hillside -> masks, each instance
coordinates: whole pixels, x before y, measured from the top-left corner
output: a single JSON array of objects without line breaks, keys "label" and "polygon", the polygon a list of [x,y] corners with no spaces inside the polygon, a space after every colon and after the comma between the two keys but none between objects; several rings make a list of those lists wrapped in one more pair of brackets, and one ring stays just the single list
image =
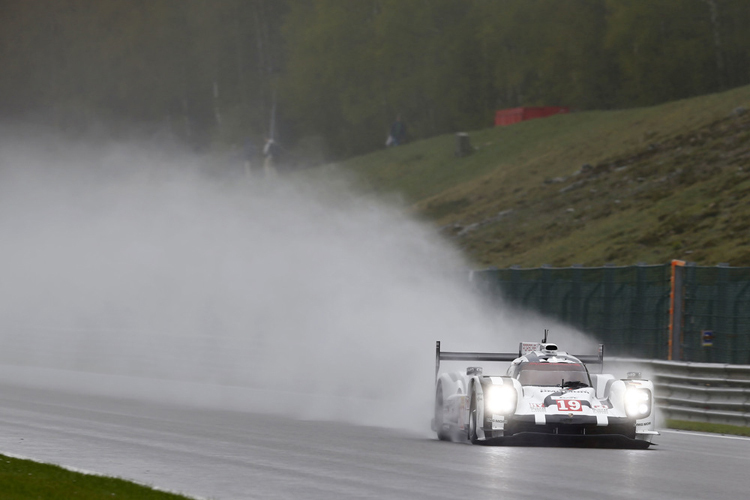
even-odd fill
[{"label": "hillside", "polygon": [[461,159],[453,155],[455,136],[447,135],[351,159],[341,167],[357,172],[368,190],[381,193],[398,192],[412,204],[415,212],[434,222],[448,238],[464,249],[478,267],[600,265],[605,264],[664,263],[675,257],[707,266],[726,261],[736,266],[750,266],[750,86],[730,91],[641,109],[577,113],[471,132],[475,154]]}]

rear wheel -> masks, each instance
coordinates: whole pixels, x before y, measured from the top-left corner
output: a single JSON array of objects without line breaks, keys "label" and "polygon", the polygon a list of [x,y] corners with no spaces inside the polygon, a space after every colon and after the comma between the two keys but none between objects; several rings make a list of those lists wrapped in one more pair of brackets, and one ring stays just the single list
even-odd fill
[{"label": "rear wheel", "polygon": [[444,422],[444,416],[443,395],[442,386],[438,384],[435,400],[435,411],[434,415],[435,427],[438,439],[445,441],[450,441],[450,433],[446,429]]}]

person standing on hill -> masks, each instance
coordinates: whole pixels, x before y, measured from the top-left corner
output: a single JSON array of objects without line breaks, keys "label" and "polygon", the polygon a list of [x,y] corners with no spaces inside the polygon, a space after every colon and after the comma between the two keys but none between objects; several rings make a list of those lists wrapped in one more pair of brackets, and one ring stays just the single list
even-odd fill
[{"label": "person standing on hill", "polygon": [[406,127],[404,123],[400,114],[396,118],[396,119],[391,126],[388,139],[386,145],[389,146],[398,146],[405,143],[406,137]]},{"label": "person standing on hill", "polygon": [[264,173],[266,177],[274,176],[275,172],[275,161],[277,154],[278,147],[273,138],[267,137],[265,145],[263,149],[264,161]]}]

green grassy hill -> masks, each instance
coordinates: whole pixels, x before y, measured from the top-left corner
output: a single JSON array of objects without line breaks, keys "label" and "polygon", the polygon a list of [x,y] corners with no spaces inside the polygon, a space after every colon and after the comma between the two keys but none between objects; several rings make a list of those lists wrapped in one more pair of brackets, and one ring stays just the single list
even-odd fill
[{"label": "green grassy hill", "polygon": [[448,238],[464,249],[478,267],[520,265],[524,267],[615,264],[664,263],[676,257],[705,266],[725,262],[750,267],[750,86],[724,92],[649,108],[575,113],[469,133],[476,153],[464,158],[454,157],[455,136],[447,135],[351,159],[341,166],[358,174],[367,189],[377,192],[400,192],[413,206],[415,212],[434,222]]}]

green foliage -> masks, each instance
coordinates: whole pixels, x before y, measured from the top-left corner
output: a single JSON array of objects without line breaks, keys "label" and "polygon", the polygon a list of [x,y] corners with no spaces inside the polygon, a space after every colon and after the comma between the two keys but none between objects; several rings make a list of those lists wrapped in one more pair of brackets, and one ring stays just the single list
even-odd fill
[{"label": "green foliage", "polygon": [[40,114],[64,130],[84,128],[103,122],[147,123],[154,128],[164,128],[196,145],[227,145],[272,132],[285,145],[311,137],[323,137],[338,158],[383,147],[389,125],[398,113],[404,116],[410,140],[490,126],[495,110],[514,106],[563,105],[579,110],[628,108],[710,93],[750,83],[750,11],[745,0],[419,0],[134,0],[127,2],[103,2],[91,0],[37,0],[30,2],[0,0],[0,111],[9,116]]},{"label": "green foliage", "polygon": [[525,105],[566,105],[579,108],[593,108],[607,105],[605,92],[608,87],[609,69],[603,53],[602,40],[605,29],[605,11],[601,2],[574,0],[563,3],[546,0],[512,0],[503,2],[480,2],[476,4],[480,23],[479,43],[485,50],[486,64],[493,69],[490,83],[497,107],[511,107]]},{"label": "green foliage", "polygon": [[652,105],[667,100],[700,94],[710,88],[717,89],[716,70],[712,68],[713,57],[709,11],[702,1],[671,0],[656,2],[645,0],[632,0],[628,2],[609,1],[611,29],[608,34],[608,45],[615,53],[622,80],[619,90],[621,103],[633,105]]},{"label": "green foliage", "polygon": [[[37,0],[33,2],[8,3],[0,20],[0,49],[5,77],[0,82],[0,109],[16,115],[24,113],[38,115],[63,129],[84,128],[103,122],[146,124],[163,128],[197,145],[208,143],[214,135],[227,135],[238,140],[250,133],[258,135],[268,131],[271,86],[274,75],[281,67],[279,27],[285,11],[285,2],[229,0],[206,2],[199,0],[135,0],[128,2],[95,2],[91,0]],[[229,134],[225,129],[224,114],[236,130]]]},{"label": "green foliage", "polygon": [[61,498],[73,498],[83,500],[91,500],[108,498],[148,500],[184,500],[189,498],[181,495],[155,491],[147,487],[119,479],[101,476],[87,475],[68,471],[60,467],[0,455],[0,488],[3,500],[23,500]]},{"label": "green foliage", "polygon": [[410,137],[423,137],[465,126],[475,125],[480,109],[471,103],[473,86],[469,53],[470,46],[465,23],[467,12],[464,2],[457,0],[436,0],[429,2],[406,2],[393,0],[346,2],[328,0],[311,3],[292,3],[284,31],[289,49],[284,101],[289,103],[297,120],[313,130],[326,130],[340,141],[347,153],[382,147],[390,124],[398,113],[405,115]]}]

